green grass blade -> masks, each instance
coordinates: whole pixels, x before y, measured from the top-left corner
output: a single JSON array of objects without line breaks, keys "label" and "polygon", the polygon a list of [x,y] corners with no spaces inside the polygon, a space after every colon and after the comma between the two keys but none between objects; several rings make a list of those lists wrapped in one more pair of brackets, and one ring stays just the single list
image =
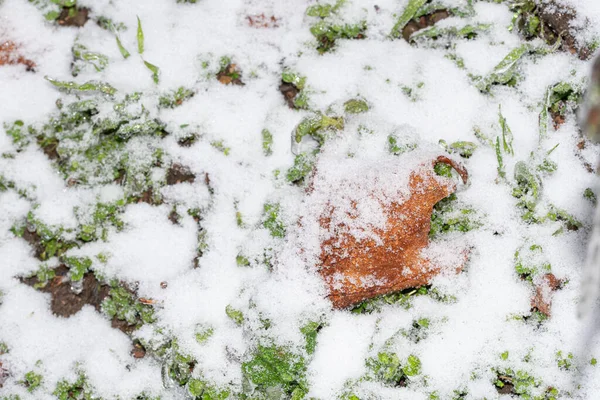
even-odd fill
[{"label": "green grass blade", "polygon": [[116,36],[116,42],[120,52],[124,59],[127,59],[130,55],[130,54],[127,49],[123,46],[120,40],[119,36]]},{"label": "green grass blade", "polygon": [[144,60],[144,63],[147,68],[153,73],[152,78],[155,83],[158,84],[159,80],[159,78],[160,68]]},{"label": "green grass blade", "polygon": [[139,17],[137,17],[138,24],[137,25],[137,34],[138,52],[139,54],[143,54],[144,50],[144,34],[142,28],[141,21]]}]

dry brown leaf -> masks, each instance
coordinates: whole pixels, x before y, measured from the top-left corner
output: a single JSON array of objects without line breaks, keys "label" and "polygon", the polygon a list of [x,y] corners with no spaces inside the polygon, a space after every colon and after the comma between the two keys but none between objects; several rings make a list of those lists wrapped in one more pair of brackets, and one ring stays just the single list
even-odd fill
[{"label": "dry brown leaf", "polygon": [[30,60],[25,58],[17,52],[18,46],[14,42],[10,41],[6,41],[0,44],[0,66],[5,65],[14,65],[18,64],[25,65],[28,71],[33,71],[36,66],[34,62]]},{"label": "dry brown leaf", "polygon": [[[372,239],[357,240],[354,236],[347,234],[326,240],[321,243],[321,266],[319,270],[329,289],[329,297],[335,308],[344,308],[375,296],[427,285],[433,277],[439,274],[442,268],[421,253],[428,246],[431,214],[436,203],[453,193],[456,189],[456,184],[453,179],[436,176],[432,166],[440,162],[452,166],[461,176],[465,184],[468,177],[467,171],[459,164],[443,155],[431,161],[431,168],[419,173],[415,171],[411,172],[409,184],[411,194],[407,200],[401,203],[393,202],[384,208],[388,219],[386,229],[374,229],[383,244],[378,244]],[[467,258],[467,251],[462,251],[459,264],[454,267],[457,272],[462,269]],[[329,223],[329,217],[325,216],[319,222],[324,229]]]},{"label": "dry brown leaf", "polygon": [[531,306],[533,310],[536,310],[548,317],[551,317],[552,292],[560,288],[562,282],[556,278],[553,274],[549,273],[544,275],[540,281],[536,286],[536,291],[534,296],[531,301]]},{"label": "dry brown leaf", "polygon": [[266,16],[263,14],[256,15],[248,16],[246,18],[250,27],[257,28],[275,28],[279,27],[279,19],[272,15],[270,16]]}]

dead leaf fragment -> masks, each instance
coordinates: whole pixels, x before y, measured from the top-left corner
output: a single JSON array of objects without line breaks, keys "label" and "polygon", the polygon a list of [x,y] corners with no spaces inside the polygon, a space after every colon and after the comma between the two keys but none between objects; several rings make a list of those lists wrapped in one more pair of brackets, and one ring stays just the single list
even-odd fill
[{"label": "dead leaf fragment", "polygon": [[543,314],[547,317],[551,317],[552,293],[554,291],[560,289],[561,283],[552,273],[549,273],[544,275],[536,285],[536,289],[535,294],[531,301],[531,306],[533,310],[536,310]]},{"label": "dead leaf fragment", "polygon": [[219,82],[226,85],[233,84],[242,86],[246,84],[244,84],[241,79],[241,73],[238,68],[236,64],[231,63],[226,66],[217,74],[217,78]]},{"label": "dead leaf fragment", "polygon": [[[340,235],[321,242],[320,267],[319,271],[329,289],[329,297],[335,308],[344,308],[375,296],[429,284],[431,279],[440,273],[443,267],[421,252],[429,246],[430,219],[435,204],[456,191],[456,184],[452,179],[440,177],[435,174],[433,167],[436,163],[444,163],[453,167],[460,175],[466,184],[468,177],[467,171],[459,164],[443,155],[430,162],[430,168],[420,168],[411,172],[409,182],[410,196],[403,201],[383,205],[387,219],[386,229],[374,229],[380,241],[369,238],[359,240],[342,229]],[[458,251],[458,264],[449,267],[457,272],[462,269],[467,258],[467,250]],[[321,227],[327,229],[331,221],[334,206],[329,208],[329,214],[325,213],[320,220]]]},{"label": "dead leaf fragment", "polygon": [[250,27],[257,28],[275,28],[279,27],[279,19],[272,15],[271,16],[267,16],[263,13],[257,15],[247,16],[246,18]]},{"label": "dead leaf fragment", "polygon": [[34,71],[36,64],[32,61],[23,57],[22,55],[18,54],[18,46],[14,42],[10,41],[6,41],[0,44],[0,66],[5,65],[13,65],[20,64],[26,66],[28,71]]}]

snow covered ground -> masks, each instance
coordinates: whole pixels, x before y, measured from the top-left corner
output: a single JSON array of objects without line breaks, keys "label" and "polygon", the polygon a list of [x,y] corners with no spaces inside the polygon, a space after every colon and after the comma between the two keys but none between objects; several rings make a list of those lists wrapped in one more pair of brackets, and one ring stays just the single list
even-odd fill
[{"label": "snow covered ground", "polygon": [[[563,0],[576,15],[570,23],[576,45],[553,44],[535,12],[550,1],[404,0],[316,2],[304,0],[187,0],[0,0],[0,52],[15,46],[0,68],[0,323],[0,399],[446,399],[596,399],[600,390],[600,335],[588,340],[588,325],[576,319],[585,250],[600,182],[593,172],[599,160],[599,146],[582,139],[575,112],[587,84],[592,61],[578,58],[580,48],[593,48],[600,33],[600,4],[595,0]],[[469,248],[469,261],[460,273],[443,273],[426,286],[368,301],[349,309],[333,309],[318,269],[320,242],[330,234],[318,222],[327,203],[369,198],[369,193],[405,193],[415,162],[444,154],[464,164],[470,180],[433,212],[432,247],[441,259],[460,248]],[[358,219],[377,229],[387,226],[378,204],[367,202]],[[406,25],[416,27],[422,13],[421,22],[441,18],[433,27],[416,31],[410,42],[401,37]],[[531,308],[538,289],[552,303],[549,311]],[[68,26],[85,8],[89,19],[83,26]],[[551,272],[560,285],[552,293],[544,280]],[[314,172],[321,177],[313,194],[308,187]]]}]

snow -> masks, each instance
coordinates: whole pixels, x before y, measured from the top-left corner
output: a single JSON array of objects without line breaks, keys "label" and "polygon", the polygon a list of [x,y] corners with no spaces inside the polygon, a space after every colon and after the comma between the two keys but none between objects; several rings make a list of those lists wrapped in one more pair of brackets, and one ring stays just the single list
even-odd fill
[{"label": "snow", "polygon": [[[81,29],[48,23],[33,3],[22,0],[0,0],[0,42],[15,41],[19,54],[36,62],[35,73],[19,65],[0,65],[0,126],[10,126],[16,119],[39,129],[57,114],[56,102],[103,98],[99,113],[112,113],[113,103],[98,94],[63,94],[43,78],[82,82],[96,80],[110,83],[121,96],[138,90],[145,95],[130,111],[144,110],[165,125],[166,137],[137,136],[126,143],[127,165],[161,196],[162,205],[130,200],[128,189],[117,182],[72,185],[30,135],[31,143],[20,152],[0,127],[0,176],[17,187],[0,192],[0,341],[9,351],[0,355],[0,399],[52,399],[58,382],[84,374],[95,395],[104,399],[134,399],[143,394],[164,399],[188,399],[187,387],[170,386],[163,372],[174,353],[151,352],[153,344],[176,343],[177,351],[193,359],[191,376],[233,394],[249,389],[241,365],[251,359],[258,345],[273,344],[305,358],[308,399],[334,399],[351,394],[363,399],[427,399],[436,392],[440,399],[452,399],[455,391],[467,391],[466,399],[505,398],[494,385],[501,369],[524,370],[541,382],[537,395],[552,385],[566,398],[592,399],[600,389],[600,366],[590,366],[591,358],[600,358],[600,336],[595,336],[594,321],[579,321],[576,316],[587,240],[591,230],[594,207],[582,194],[587,187],[599,194],[598,176],[588,171],[599,163],[600,147],[591,143],[578,150],[581,134],[573,111],[556,131],[549,120],[547,138],[539,138],[539,116],[548,87],[567,81],[577,88],[587,85],[590,63],[565,52],[527,55],[519,62],[517,87],[494,86],[488,95],[477,90],[469,75],[486,77],[509,52],[525,41],[507,29],[513,15],[503,3],[475,1],[474,15],[440,21],[439,28],[484,22],[494,25],[473,39],[453,39],[450,48],[417,46],[387,36],[408,1],[384,0],[375,5],[348,0],[335,18],[344,23],[368,22],[364,40],[338,40],[334,51],[319,55],[309,28],[317,20],[304,12],[315,1],[200,0],[196,2],[79,0],[78,5],[89,7],[91,19]],[[430,166],[435,156],[445,154],[438,140],[474,142],[478,147],[468,160],[452,154],[469,172],[469,184],[458,184],[458,204],[472,208],[481,226],[468,232],[453,232],[436,239],[424,253],[447,266],[459,265],[456,249],[469,249],[468,265],[458,275],[448,271],[434,279],[431,287],[452,301],[438,301],[432,294],[411,296],[410,307],[383,303],[366,315],[333,308],[317,269],[322,240],[341,235],[338,223],[359,239],[375,238],[373,231],[386,228],[385,205],[408,197],[410,174]],[[36,273],[42,265],[56,267],[68,256],[86,256],[93,260],[92,271],[107,282],[118,282],[153,304],[156,319],[128,335],[113,327],[109,318],[89,305],[67,319],[52,314],[49,295],[24,284],[20,279]],[[361,96],[371,108],[361,115],[345,115],[345,126],[324,144],[305,186],[289,184],[284,176],[295,160],[289,143],[292,132],[311,111],[289,109],[278,89],[284,68],[305,76],[310,110],[343,114],[343,102]],[[543,175],[539,210],[555,205],[583,223],[581,230],[569,231],[560,220],[528,225],[513,195],[515,163],[522,160],[534,168],[544,157],[557,163],[555,173]],[[534,287],[515,273],[515,251],[536,243],[564,287],[552,293],[552,316],[540,324],[520,318],[530,315]],[[29,212],[39,223],[64,230],[64,238],[78,245],[45,261],[37,259],[31,245],[12,231],[24,224]],[[421,372],[404,387],[383,384],[366,362],[382,352],[393,352],[403,364],[411,354],[421,361]],[[125,201],[118,213],[123,227],[108,226],[106,237],[86,242],[76,238],[76,232],[98,202],[110,204]],[[600,8],[596,0],[560,0],[580,14],[580,41],[588,41],[599,36]],[[493,141],[503,136],[497,119],[500,110],[514,134],[514,156],[502,151],[506,179],[499,178],[496,148],[475,137],[476,128]],[[71,76],[72,48],[75,41],[109,58],[104,71],[87,68],[76,77]],[[222,85],[215,77],[224,55],[239,67],[244,86]],[[279,218],[287,230],[284,238],[273,237],[263,223],[265,203],[280,204]],[[157,108],[158,97],[181,86],[191,89],[195,95],[175,108]],[[184,165],[195,177],[194,181],[165,186],[166,170],[173,164]],[[100,15],[127,26],[117,34],[131,56],[123,59],[113,34],[94,22]],[[388,152],[390,134],[403,143],[418,143],[418,149],[398,156]],[[247,17],[262,15],[277,18],[277,28],[250,28]],[[307,352],[303,326],[319,321],[314,353]],[[420,319],[429,320],[426,337],[417,341],[404,334]],[[30,392],[22,382],[29,370],[43,375],[42,385]],[[148,354],[139,360],[130,355],[134,339],[148,345]],[[266,128],[273,136],[272,155],[264,156],[261,132]],[[138,55],[136,33],[138,16],[143,27],[145,51]],[[560,368],[555,357],[574,353],[574,368]],[[229,306],[245,316],[240,326],[226,314]],[[161,68],[157,85],[143,60]],[[324,228],[321,219],[333,204],[331,227]],[[177,142],[189,132],[197,139],[187,147]],[[196,333],[209,328],[213,334],[201,344]],[[451,53],[463,59],[464,70],[446,56]],[[466,7],[467,1],[445,0],[444,5]],[[221,141],[230,151],[226,154],[214,144]],[[164,152],[160,162],[154,160],[157,148]]]}]

